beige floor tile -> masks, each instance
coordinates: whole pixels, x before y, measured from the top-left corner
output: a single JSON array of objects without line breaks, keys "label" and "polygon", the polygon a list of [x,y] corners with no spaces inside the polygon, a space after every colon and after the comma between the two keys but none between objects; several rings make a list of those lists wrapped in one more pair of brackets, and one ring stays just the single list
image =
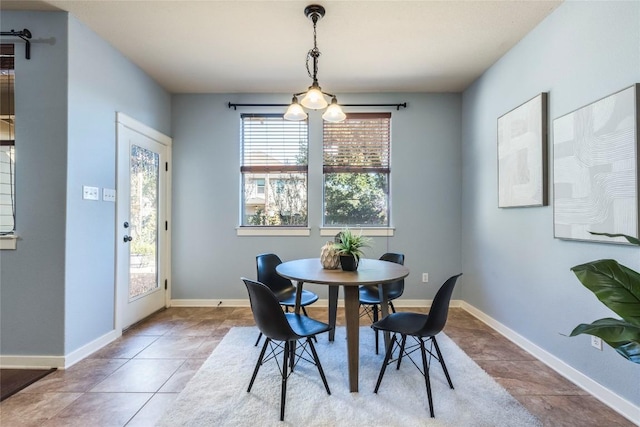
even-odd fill
[{"label": "beige floor tile", "polygon": [[64,392],[86,392],[102,381],[127,362],[127,359],[85,359],[65,370],[58,370],[31,385],[21,392],[25,393]]},{"label": "beige floor tile", "polygon": [[203,359],[187,359],[159,390],[160,393],[177,393],[181,392],[189,381],[195,374],[205,361],[207,359],[201,358]]},{"label": "beige floor tile", "polygon": [[586,395],[587,393],[539,361],[518,361],[500,360],[496,361],[492,360],[476,360],[476,363],[488,373],[512,395]]},{"label": "beige floor tile", "polygon": [[132,358],[151,344],[158,339],[158,336],[148,336],[124,335],[124,336],[99,350],[91,355],[90,358],[95,359],[106,359],[123,358],[125,359]]},{"label": "beige floor tile", "polygon": [[133,418],[131,421],[126,424],[126,427],[150,427],[155,425],[163,415],[165,410],[169,407],[178,396],[178,393],[156,393]]},{"label": "beige floor tile", "polygon": [[604,405],[592,396],[539,396],[521,395],[515,397],[519,401],[546,426],[561,427],[632,427],[637,425],[622,417],[614,411]]},{"label": "beige floor tile", "polygon": [[104,380],[90,390],[92,392],[113,392],[132,393],[157,392],[164,384],[178,369],[184,362],[184,360],[176,359],[132,359]]},{"label": "beige floor tile", "polygon": [[173,358],[178,359],[184,359],[192,357],[192,353],[196,351],[205,340],[206,337],[176,336],[162,336],[137,355],[136,354],[136,359],[152,359],[156,358],[161,359],[169,359]]},{"label": "beige floor tile", "polygon": [[122,427],[138,413],[148,400],[152,398],[153,393],[85,393],[73,403],[43,424],[43,427]]},{"label": "beige floor tile", "polygon": [[19,392],[0,403],[0,425],[5,426],[38,426],[48,419],[53,417],[75,401],[84,395],[81,393],[27,393]]}]

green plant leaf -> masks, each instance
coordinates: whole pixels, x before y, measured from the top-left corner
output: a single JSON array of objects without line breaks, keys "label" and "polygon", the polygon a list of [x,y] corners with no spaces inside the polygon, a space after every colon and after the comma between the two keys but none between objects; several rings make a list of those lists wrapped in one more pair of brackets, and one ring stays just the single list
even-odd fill
[{"label": "green plant leaf", "polygon": [[597,320],[590,324],[580,324],[571,332],[570,336],[576,336],[582,334],[586,334],[599,337],[624,357],[633,362],[640,364],[640,327],[618,319],[608,318]]},{"label": "green plant leaf", "polygon": [[611,259],[604,259],[575,266],[571,269],[583,285],[593,292],[600,301],[630,324],[640,326],[640,273],[626,267]]},{"label": "green plant leaf", "polygon": [[629,243],[640,246],[640,239],[630,236],[623,234],[602,233],[600,232],[590,232],[592,231],[588,232],[593,235],[601,235],[609,237],[624,237]]}]

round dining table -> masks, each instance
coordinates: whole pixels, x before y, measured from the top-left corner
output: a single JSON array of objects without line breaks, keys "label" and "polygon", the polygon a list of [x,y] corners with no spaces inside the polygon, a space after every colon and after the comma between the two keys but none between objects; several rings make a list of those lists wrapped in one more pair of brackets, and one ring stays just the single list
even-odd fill
[{"label": "round dining table", "polygon": [[[310,258],[284,262],[276,267],[277,274],[296,282],[297,286],[295,312],[300,314],[300,300],[304,283],[313,283],[329,286],[329,324],[332,328],[328,335],[331,342],[334,338],[337,310],[338,290],[341,285],[344,290],[344,295],[348,361],[349,387],[351,392],[358,392],[359,346],[359,285],[378,285],[380,294],[382,318],[388,314],[388,303],[383,285],[402,279],[409,275],[409,269],[402,265],[386,261],[362,258],[356,271],[344,271],[340,269],[331,270],[323,268],[319,258]],[[389,340],[388,333],[385,337],[385,343]]]}]

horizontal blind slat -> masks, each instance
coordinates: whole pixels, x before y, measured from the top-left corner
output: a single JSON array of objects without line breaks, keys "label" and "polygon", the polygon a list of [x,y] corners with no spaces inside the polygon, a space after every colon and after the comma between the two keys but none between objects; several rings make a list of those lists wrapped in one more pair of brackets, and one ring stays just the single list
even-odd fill
[{"label": "horizontal blind slat", "polygon": [[357,172],[382,171],[389,174],[390,166],[390,113],[359,113],[348,115],[345,121],[337,123],[324,122],[323,145],[323,161],[325,170]]}]

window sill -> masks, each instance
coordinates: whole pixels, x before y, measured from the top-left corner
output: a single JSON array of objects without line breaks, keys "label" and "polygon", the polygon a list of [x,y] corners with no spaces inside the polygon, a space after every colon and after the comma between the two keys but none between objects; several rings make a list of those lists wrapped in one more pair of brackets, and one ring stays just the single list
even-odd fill
[{"label": "window sill", "polygon": [[310,236],[310,229],[307,227],[237,227],[237,236]]},{"label": "window sill", "polygon": [[0,250],[16,250],[17,248],[17,244],[18,236],[14,234],[10,235],[4,235],[0,236]]},{"label": "window sill", "polygon": [[[348,227],[357,233],[361,233],[363,236],[376,237],[390,237],[394,236],[395,228],[391,227]],[[320,236],[330,236],[335,237],[345,227],[320,227]]]}]

